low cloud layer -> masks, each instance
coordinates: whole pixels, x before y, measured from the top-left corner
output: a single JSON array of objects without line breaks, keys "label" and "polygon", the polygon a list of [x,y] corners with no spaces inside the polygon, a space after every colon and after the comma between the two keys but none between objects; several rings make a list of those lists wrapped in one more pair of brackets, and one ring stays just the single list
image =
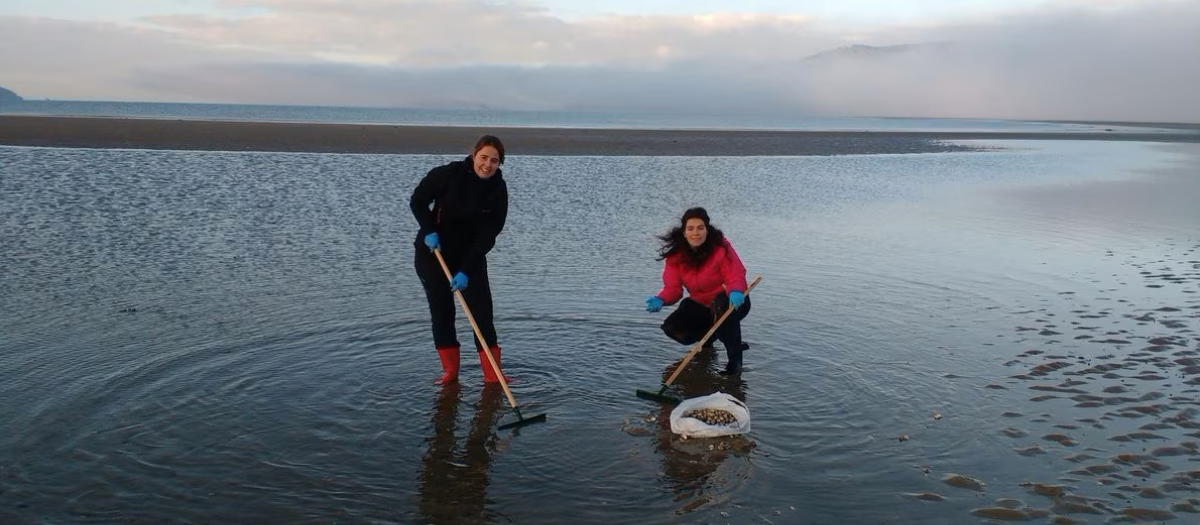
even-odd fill
[{"label": "low cloud layer", "polygon": [[[177,15],[148,18],[135,26],[0,16],[0,84],[28,97],[91,99],[524,109],[609,109],[833,115],[1200,121],[1200,2],[1189,0],[1074,2],[988,21],[927,27],[886,27],[849,34],[802,17],[732,14],[687,17],[613,17],[567,22],[528,4],[499,4],[474,0],[439,2],[356,0],[227,0],[255,14],[232,19]],[[854,42],[875,45],[915,44],[898,50],[815,55]]]}]

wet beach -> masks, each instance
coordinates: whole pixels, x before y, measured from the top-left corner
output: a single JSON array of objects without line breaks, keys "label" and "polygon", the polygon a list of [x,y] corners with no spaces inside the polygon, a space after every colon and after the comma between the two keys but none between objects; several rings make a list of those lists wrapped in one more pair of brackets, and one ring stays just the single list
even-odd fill
[{"label": "wet beach", "polygon": [[[438,389],[425,305],[411,267],[413,245],[406,193],[429,166],[461,155],[461,144],[437,155],[2,147],[0,289],[0,419],[16,430],[0,436],[0,521],[7,523],[175,522],[536,523],[803,523],[1190,522],[1200,511],[1200,212],[1200,149],[1184,142],[1034,140],[955,140],[942,152],[781,157],[515,153],[505,165],[515,213],[489,260],[506,367],[521,405],[549,414],[545,423],[511,432],[494,429],[508,403],[465,354],[461,385]],[[745,326],[750,348],[741,377],[722,377],[723,349],[702,353],[679,375],[677,392],[690,397],[723,390],[746,402],[754,421],[749,435],[686,441],[670,433],[667,407],[636,398],[634,389],[659,387],[685,349],[667,342],[640,302],[659,285],[652,237],[692,203],[706,204],[754,274],[764,275]]]},{"label": "wet beach", "polygon": [[[1145,250],[1096,249],[1096,262],[1063,269],[1071,275],[1051,287],[1024,298],[1010,297],[1002,304],[982,305],[971,317],[1011,323],[1011,330],[995,332],[995,341],[980,345],[999,352],[987,358],[1001,360],[1003,372],[990,379],[949,373],[945,376],[989,392],[974,410],[990,411],[989,424],[979,431],[989,433],[1011,450],[1012,461],[1028,470],[997,483],[994,472],[965,472],[931,462],[920,465],[922,473],[946,488],[905,493],[915,500],[939,502],[973,491],[981,496],[971,515],[994,521],[1044,521],[1052,523],[1190,522],[1200,511],[1200,395],[1197,361],[1200,343],[1200,238],[1193,226],[1200,216],[1191,203],[1200,192],[1200,150],[1179,146],[1176,162],[1136,179],[999,190],[997,195],[1010,202],[1030,222],[1009,227],[1058,225],[1069,234],[1059,237],[1062,247],[1089,243],[1107,234],[1149,236]],[[1054,247],[1033,257],[1054,268]],[[930,422],[920,433],[936,432],[940,423]]]},{"label": "wet beach", "polygon": [[1193,128],[1136,131],[1126,128],[1111,132],[995,132],[873,131],[667,130],[394,125],[115,118],[0,115],[0,145],[25,146],[233,151],[418,154],[458,154],[483,134],[499,134],[510,149],[529,155],[682,156],[772,156],[925,153],[964,151],[964,147],[954,141],[973,140],[1069,140],[1138,141],[1200,143],[1200,134]]}]

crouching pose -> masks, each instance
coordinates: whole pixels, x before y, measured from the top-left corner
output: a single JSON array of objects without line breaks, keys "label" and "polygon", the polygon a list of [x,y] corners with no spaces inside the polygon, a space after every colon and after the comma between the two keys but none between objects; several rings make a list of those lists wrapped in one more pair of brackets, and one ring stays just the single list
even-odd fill
[{"label": "crouching pose", "polygon": [[713,335],[725,347],[727,359],[724,375],[741,373],[743,362],[743,352],[748,346],[742,341],[741,322],[751,310],[750,300],[745,294],[747,288],[746,269],[732,245],[720,230],[712,226],[706,209],[697,207],[686,210],[678,225],[659,237],[661,243],[658,260],[664,261],[662,290],[646,299],[646,309],[650,312],[658,312],[665,306],[679,302],[678,308],[666,318],[661,327],[668,337],[684,345],[692,345],[700,340],[730,305],[735,309]]}]

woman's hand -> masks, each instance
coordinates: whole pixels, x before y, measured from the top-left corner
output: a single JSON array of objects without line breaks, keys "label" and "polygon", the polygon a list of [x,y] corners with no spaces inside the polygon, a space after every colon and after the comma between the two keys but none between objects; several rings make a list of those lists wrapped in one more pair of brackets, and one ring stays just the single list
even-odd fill
[{"label": "woman's hand", "polygon": [[661,310],[664,304],[663,300],[656,296],[651,296],[646,299],[646,308],[647,312],[657,312]]},{"label": "woman's hand", "polygon": [[435,249],[440,249],[440,243],[438,234],[435,232],[429,234],[424,237],[424,242],[431,251]]},{"label": "woman's hand", "polygon": [[729,302],[735,309],[739,308],[744,303],[745,297],[743,292],[735,290],[729,293]]},{"label": "woman's hand", "polygon": [[459,291],[466,288],[468,284],[468,277],[464,273],[460,271],[453,278],[450,283],[452,290]]}]

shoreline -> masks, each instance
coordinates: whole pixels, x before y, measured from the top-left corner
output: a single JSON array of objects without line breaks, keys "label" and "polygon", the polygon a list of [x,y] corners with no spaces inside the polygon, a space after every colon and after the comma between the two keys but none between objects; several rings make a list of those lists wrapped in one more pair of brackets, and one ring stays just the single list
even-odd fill
[{"label": "shoreline", "polygon": [[509,153],[517,155],[578,156],[788,156],[923,153],[973,151],[977,148],[948,141],[975,140],[1086,140],[1200,143],[1200,132],[1009,132],[738,130],[569,128],[400,125],[396,124],[353,124],[93,117],[0,115],[0,146],[124,149],[394,154],[466,154],[481,134],[499,135]]},{"label": "shoreline", "polygon": [[1079,124],[1103,126],[1112,126],[1155,129],[1164,130],[1183,130],[1187,131],[1200,132],[1200,123],[1170,122],[1148,122],[1126,121],[1099,120],[1095,121],[1070,120],[1037,120],[1036,122]]}]

